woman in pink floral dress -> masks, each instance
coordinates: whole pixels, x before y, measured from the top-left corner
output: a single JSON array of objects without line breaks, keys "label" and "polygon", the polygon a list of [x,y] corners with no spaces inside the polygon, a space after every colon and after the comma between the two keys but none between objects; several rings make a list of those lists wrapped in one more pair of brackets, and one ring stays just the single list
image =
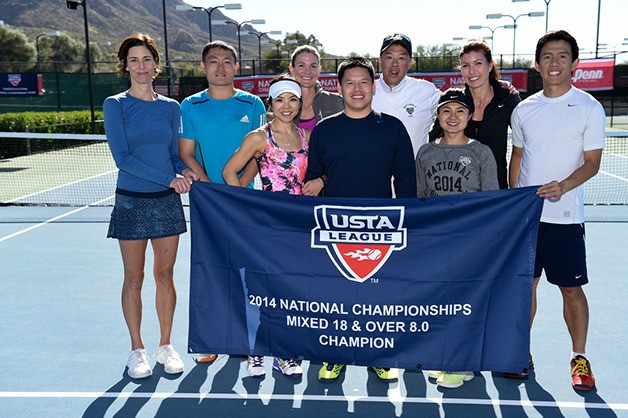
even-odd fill
[{"label": "woman in pink floral dress", "polygon": [[[269,88],[269,103],[274,117],[272,121],[246,135],[240,147],[226,163],[222,173],[225,183],[229,185],[245,187],[250,181],[244,180],[247,184],[241,184],[238,174],[254,157],[257,162],[263,190],[268,191],[295,194],[307,194],[308,189],[303,186],[307,163],[309,132],[297,127],[293,121],[298,118],[302,105],[300,85],[290,76],[278,76],[271,81]],[[274,358],[273,368],[287,377],[297,379],[302,377],[302,370],[299,364],[291,358]],[[260,378],[265,375],[263,356],[249,356],[247,370],[250,376]]]},{"label": "woman in pink floral dress", "polygon": [[241,185],[237,175],[253,157],[257,160],[263,191],[284,192],[292,194],[305,194],[303,188],[303,181],[307,167],[307,160],[309,132],[297,127],[294,123],[299,114],[301,107],[301,90],[299,84],[292,78],[288,76],[278,76],[271,81],[269,89],[269,99],[270,107],[274,117],[272,121],[246,135],[240,147],[225,165],[222,173],[226,184],[237,186]]}]

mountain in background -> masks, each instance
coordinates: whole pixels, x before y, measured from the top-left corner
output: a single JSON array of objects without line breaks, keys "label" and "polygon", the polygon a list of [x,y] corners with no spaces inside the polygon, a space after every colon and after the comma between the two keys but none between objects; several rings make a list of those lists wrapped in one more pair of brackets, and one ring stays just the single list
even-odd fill
[{"label": "mountain in background", "polygon": [[[156,41],[161,52],[164,52],[163,0],[85,0],[87,4],[88,18],[90,34],[90,42],[104,43],[111,42],[111,49],[105,49],[108,60],[114,60],[118,45],[124,37],[134,32],[142,32],[150,34]],[[58,30],[84,42],[84,31],[83,10],[81,6],[76,10],[67,9],[65,0],[1,0],[0,5],[0,19],[7,25],[19,28],[34,42],[37,35],[46,32]],[[186,4],[179,0],[166,0],[166,12],[169,59],[199,61],[202,48],[209,40],[207,12],[200,10],[181,12],[175,10],[176,5]],[[233,45],[237,50],[238,44],[235,25],[213,25],[212,30],[213,40],[223,40]],[[258,59],[258,37],[253,35],[241,35],[242,60]],[[212,20],[231,19],[222,13],[222,8],[212,12]],[[254,27],[247,24],[242,27],[243,31],[255,31]],[[262,40],[269,38],[264,34]],[[262,44],[263,49],[270,46]]]}]

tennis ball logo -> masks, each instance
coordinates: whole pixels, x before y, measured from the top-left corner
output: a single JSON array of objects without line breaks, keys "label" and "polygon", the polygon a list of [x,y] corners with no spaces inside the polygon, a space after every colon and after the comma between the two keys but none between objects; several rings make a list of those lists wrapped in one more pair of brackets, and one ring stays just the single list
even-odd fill
[{"label": "tennis ball logo", "polygon": [[362,261],[369,260],[374,261],[380,259],[382,256],[382,252],[378,249],[365,248],[363,249],[345,253],[342,255],[349,257],[353,259],[357,259],[357,261]]},{"label": "tennis ball logo", "polygon": [[382,255],[381,251],[377,249],[372,249],[374,250],[370,250],[367,255],[368,259],[373,260],[378,260]]}]

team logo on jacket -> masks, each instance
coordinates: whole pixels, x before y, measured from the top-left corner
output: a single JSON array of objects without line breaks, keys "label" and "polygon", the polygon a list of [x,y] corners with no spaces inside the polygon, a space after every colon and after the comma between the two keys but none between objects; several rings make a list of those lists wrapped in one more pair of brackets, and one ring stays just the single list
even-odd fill
[{"label": "team logo on jacket", "polygon": [[314,213],[317,226],[312,230],[311,239],[311,247],[325,249],[331,260],[344,277],[352,281],[363,282],[372,277],[387,261],[393,251],[398,251],[405,248],[407,231],[403,226],[405,207],[354,207],[323,205],[314,207]]},{"label": "team logo on jacket", "polygon": [[409,103],[404,106],[404,108],[406,112],[409,117],[412,117],[416,107],[414,104]]},{"label": "team logo on jacket", "polygon": [[460,156],[459,161],[465,167],[471,163],[471,158],[466,156]]}]

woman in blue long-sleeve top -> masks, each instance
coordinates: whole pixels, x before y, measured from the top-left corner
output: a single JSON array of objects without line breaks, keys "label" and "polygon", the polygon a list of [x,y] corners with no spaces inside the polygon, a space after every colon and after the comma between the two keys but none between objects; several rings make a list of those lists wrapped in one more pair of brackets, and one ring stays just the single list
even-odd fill
[{"label": "woman in blue long-sleeve top", "polygon": [[119,239],[124,269],[124,279],[122,291],[122,308],[131,339],[131,350],[127,363],[129,377],[142,378],[150,376],[152,371],[140,333],[142,310],[141,294],[147,245],[150,239],[154,254],[153,274],[156,284],[156,306],[160,327],[160,341],[155,360],[164,365],[165,373],[175,374],[183,371],[183,362],[170,343],[170,339],[176,300],[173,273],[180,233],[187,232],[180,194],[189,192],[193,180],[198,180],[199,176],[183,163],[178,153],[178,136],[180,120],[179,104],[173,100],[156,94],[153,88],[153,79],[160,73],[159,54],[154,41],[149,35],[134,33],[123,40],[118,52],[118,74],[130,78],[131,86],[127,91],[107,98],[103,104],[106,136],[114,159],[119,170],[114,205],[107,237]]}]

